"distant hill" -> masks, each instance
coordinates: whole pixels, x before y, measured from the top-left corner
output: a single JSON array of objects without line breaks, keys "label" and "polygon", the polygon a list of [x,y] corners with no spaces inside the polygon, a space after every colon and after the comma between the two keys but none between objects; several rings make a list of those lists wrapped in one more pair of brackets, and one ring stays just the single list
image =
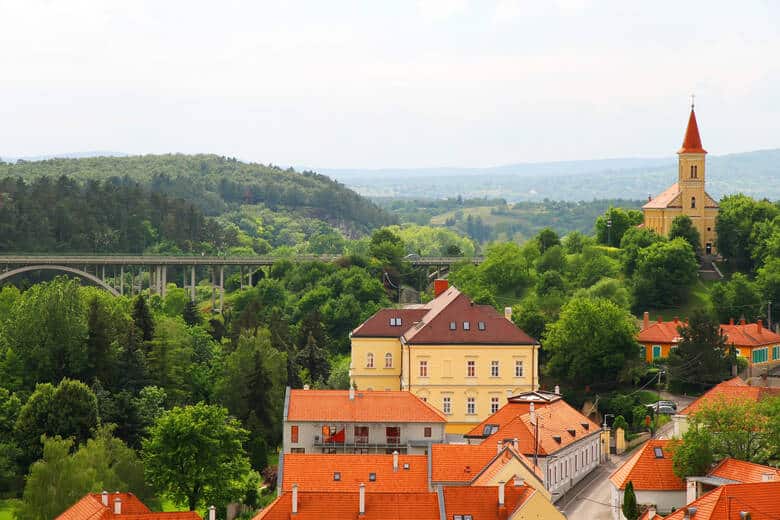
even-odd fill
[{"label": "distant hill", "polygon": [[[633,158],[537,163],[525,163],[485,168],[359,169],[320,169],[321,172],[341,181],[361,194],[372,197],[426,198],[469,197],[505,198],[508,202],[552,200],[576,201],[619,198],[644,200],[649,195],[656,195],[677,180],[677,157],[661,158]],[[710,155],[707,160],[708,190],[716,199],[728,194],[740,192],[759,198],[780,199],[780,149],[774,149],[718,156]]]},{"label": "distant hill", "polygon": [[242,205],[261,205],[276,210],[282,210],[324,221],[350,235],[361,234],[380,226],[395,223],[396,218],[356,192],[325,176],[312,172],[299,172],[274,166],[242,162],[235,159],[213,155],[192,155],[170,154],[145,156],[60,158],[35,161],[0,162],[0,177],[21,177],[29,181],[44,176],[54,179],[63,175],[84,181],[128,177],[155,191],[194,202],[207,215],[218,215]]}]

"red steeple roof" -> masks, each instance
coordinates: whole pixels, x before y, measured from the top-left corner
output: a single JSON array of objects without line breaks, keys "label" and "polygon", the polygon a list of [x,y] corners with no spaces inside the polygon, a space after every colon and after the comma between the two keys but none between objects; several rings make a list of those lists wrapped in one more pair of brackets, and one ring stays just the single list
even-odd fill
[{"label": "red steeple roof", "polygon": [[682,146],[678,153],[708,153],[703,149],[694,110],[692,106]]}]

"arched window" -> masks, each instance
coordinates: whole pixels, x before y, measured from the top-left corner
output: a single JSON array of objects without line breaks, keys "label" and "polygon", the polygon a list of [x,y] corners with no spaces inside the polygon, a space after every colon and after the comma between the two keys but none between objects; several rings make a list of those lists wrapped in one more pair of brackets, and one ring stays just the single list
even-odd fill
[{"label": "arched window", "polygon": [[366,362],[366,367],[369,368],[374,368],[374,354],[369,352],[367,355]]},{"label": "arched window", "polygon": [[697,165],[691,165],[691,175],[690,175],[692,179],[696,179],[698,178]]},{"label": "arched window", "polygon": [[385,356],[385,368],[392,368],[393,366],[393,357],[391,353],[386,353]]},{"label": "arched window", "polygon": [[691,208],[694,209],[696,208],[696,199],[695,197],[691,197]]}]

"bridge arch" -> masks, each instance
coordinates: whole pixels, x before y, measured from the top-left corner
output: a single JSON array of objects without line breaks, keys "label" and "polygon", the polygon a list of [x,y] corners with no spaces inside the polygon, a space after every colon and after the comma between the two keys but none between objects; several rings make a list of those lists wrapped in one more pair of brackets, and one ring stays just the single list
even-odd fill
[{"label": "bridge arch", "polygon": [[41,270],[50,270],[66,272],[73,274],[90,281],[109,292],[115,296],[120,296],[119,292],[114,288],[96,276],[82,270],[67,266],[57,265],[31,265],[21,267],[0,273],[0,282],[22,273]]}]

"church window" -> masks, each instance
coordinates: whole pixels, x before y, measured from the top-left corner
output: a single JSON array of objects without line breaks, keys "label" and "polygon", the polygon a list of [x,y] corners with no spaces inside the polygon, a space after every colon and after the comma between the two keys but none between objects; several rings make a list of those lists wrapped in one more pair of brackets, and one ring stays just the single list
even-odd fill
[{"label": "church window", "polygon": [[696,208],[696,199],[695,197],[691,197],[691,208],[694,209]]},{"label": "church window", "polygon": [[366,368],[374,368],[374,355],[373,353],[369,353],[367,354],[366,363]]},{"label": "church window", "polygon": [[691,177],[692,179],[696,179],[698,178],[697,165],[691,165]]}]

